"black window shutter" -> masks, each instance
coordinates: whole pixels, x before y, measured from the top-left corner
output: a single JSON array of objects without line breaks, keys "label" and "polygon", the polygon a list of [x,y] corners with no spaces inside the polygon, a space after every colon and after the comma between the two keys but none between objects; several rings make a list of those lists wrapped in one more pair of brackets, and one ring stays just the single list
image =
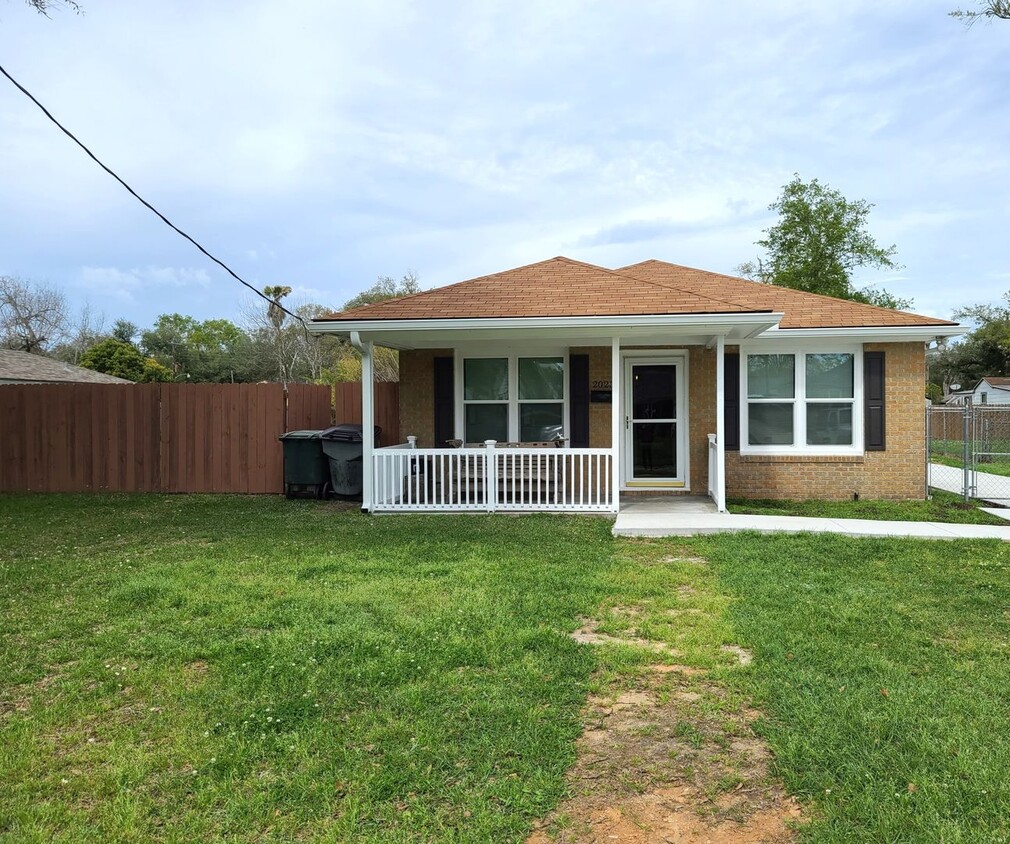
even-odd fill
[{"label": "black window shutter", "polygon": [[864,381],[865,451],[885,451],[885,354],[881,351],[864,352]]},{"label": "black window shutter", "polygon": [[455,438],[454,380],[453,376],[454,368],[453,358],[449,356],[434,357],[434,448],[445,447],[446,441]]},{"label": "black window shutter", "polygon": [[570,396],[569,400],[570,416],[569,433],[571,446],[579,448],[589,448],[590,389],[589,368],[589,356],[585,354],[574,354],[569,356],[569,382]]},{"label": "black window shutter", "polygon": [[740,354],[724,354],[724,376],[723,380],[724,394],[724,428],[725,450],[730,451],[739,451],[740,447]]}]

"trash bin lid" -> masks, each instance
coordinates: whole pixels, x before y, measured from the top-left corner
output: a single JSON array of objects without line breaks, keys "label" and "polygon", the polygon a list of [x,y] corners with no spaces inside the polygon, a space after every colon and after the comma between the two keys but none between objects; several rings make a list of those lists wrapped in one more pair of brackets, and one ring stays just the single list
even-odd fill
[{"label": "trash bin lid", "polygon": [[279,440],[300,440],[319,439],[324,432],[319,430],[300,430],[287,432],[280,436],[279,435]]},{"label": "trash bin lid", "polygon": [[[351,442],[363,442],[363,428],[362,424],[344,423],[321,432],[321,438],[325,440]],[[375,436],[377,437],[381,432],[381,428],[375,425]]]}]

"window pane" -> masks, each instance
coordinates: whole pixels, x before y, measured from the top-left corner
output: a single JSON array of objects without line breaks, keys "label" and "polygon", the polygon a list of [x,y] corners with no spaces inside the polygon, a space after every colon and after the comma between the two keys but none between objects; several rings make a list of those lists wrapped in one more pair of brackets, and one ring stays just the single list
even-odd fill
[{"label": "window pane", "polygon": [[562,400],[564,396],[564,367],[563,358],[520,358],[518,363],[519,371],[519,399],[549,400],[553,399]]},{"label": "window pane", "polygon": [[793,405],[789,403],[750,403],[748,407],[748,440],[750,445],[789,445],[793,444]]},{"label": "window pane", "polygon": [[480,359],[464,359],[464,400],[473,400],[502,401],[508,400],[508,358]]},{"label": "window pane", "polygon": [[545,442],[563,436],[563,404],[559,403],[520,404],[520,429],[519,436],[521,442]]},{"label": "window pane", "polygon": [[850,354],[807,354],[806,359],[806,398],[852,398],[854,386],[854,356]]},{"label": "window pane", "polygon": [[794,398],[794,382],[795,359],[793,354],[767,354],[763,355],[747,355],[747,382],[749,398]]},{"label": "window pane", "polygon": [[808,404],[806,408],[807,428],[806,437],[808,445],[851,445],[853,441],[852,402],[839,403],[819,402]]},{"label": "window pane", "polygon": [[676,365],[632,365],[632,392],[633,418],[638,420],[657,419],[665,419],[670,420],[676,418]]},{"label": "window pane", "polygon": [[508,440],[508,404],[470,404],[465,406],[465,433],[464,438],[467,443],[481,443],[489,439],[503,442]]},{"label": "window pane", "polygon": [[633,428],[633,445],[634,475],[635,479],[650,478],[675,478],[678,474],[677,441],[676,422],[665,422],[650,423],[634,423]]}]

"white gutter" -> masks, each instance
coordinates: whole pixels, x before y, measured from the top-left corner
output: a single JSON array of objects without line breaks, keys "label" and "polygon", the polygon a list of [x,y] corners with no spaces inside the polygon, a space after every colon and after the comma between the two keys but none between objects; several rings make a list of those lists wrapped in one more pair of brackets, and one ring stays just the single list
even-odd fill
[{"label": "white gutter", "polygon": [[920,325],[808,328],[782,328],[776,325],[757,336],[761,339],[769,339],[780,340],[794,338],[799,339],[806,338],[847,337],[855,339],[888,341],[896,342],[920,340],[927,341],[942,338],[959,336],[965,332],[964,326],[956,325],[934,325],[930,326]]},{"label": "white gutter", "polygon": [[587,328],[603,331],[609,329],[664,327],[724,326],[728,329],[751,326],[763,326],[766,331],[769,324],[777,324],[784,316],[783,312],[714,314],[633,315],[578,317],[442,318],[426,319],[336,320],[312,322],[309,329],[314,333],[334,333],[345,334],[375,332],[480,330],[485,329],[522,329]]}]

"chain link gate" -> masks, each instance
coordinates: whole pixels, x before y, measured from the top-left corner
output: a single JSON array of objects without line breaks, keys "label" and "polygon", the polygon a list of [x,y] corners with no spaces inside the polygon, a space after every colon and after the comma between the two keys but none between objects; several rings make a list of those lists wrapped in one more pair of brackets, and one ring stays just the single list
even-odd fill
[{"label": "chain link gate", "polygon": [[966,405],[927,407],[927,474],[929,486],[961,495],[966,502],[974,499],[1002,506],[1010,506],[1010,405]]}]

